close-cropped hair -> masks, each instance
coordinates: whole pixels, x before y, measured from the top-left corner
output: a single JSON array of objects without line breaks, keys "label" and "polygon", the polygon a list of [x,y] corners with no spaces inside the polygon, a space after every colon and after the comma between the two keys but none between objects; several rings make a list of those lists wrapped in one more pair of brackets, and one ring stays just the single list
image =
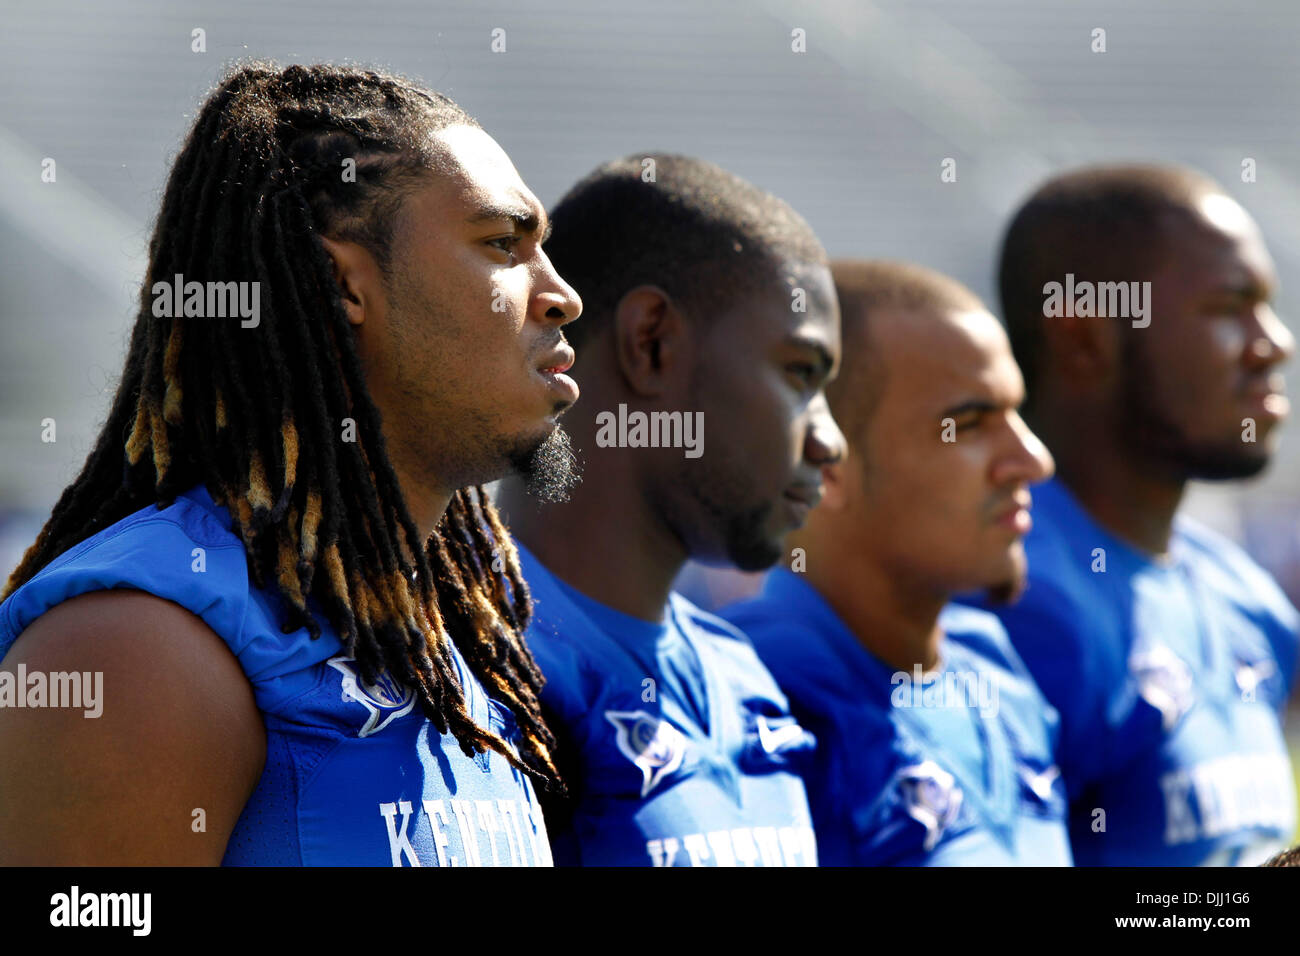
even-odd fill
[{"label": "close-cropped hair", "polygon": [[691,157],[662,153],[633,154],[601,165],[572,187],[551,211],[552,236],[545,249],[555,268],[579,293],[584,303],[583,319],[566,328],[566,336],[577,349],[607,326],[624,294],[641,285],[659,286],[682,306],[704,317],[774,281],[773,271],[787,264],[826,265],[826,254],[809,225],[787,203],[714,164]]},{"label": "close-cropped hair", "polygon": [[1057,175],[1037,188],[1014,215],[1003,238],[998,267],[998,285],[1002,311],[1013,353],[1024,374],[1028,404],[1032,405],[1042,373],[1044,286],[1050,282],[1064,282],[1068,272],[1081,282],[1143,281],[1160,268],[1168,253],[1168,240],[1173,231],[1185,226],[1198,200],[1205,195],[1224,192],[1218,183],[1193,170],[1175,166],[1147,165],[1091,166]]},{"label": "close-cropped hair", "polygon": [[889,362],[872,343],[872,317],[887,309],[942,315],[951,312],[985,311],[985,306],[973,292],[956,280],[937,271],[914,263],[890,260],[846,260],[833,261],[832,273],[841,313],[841,342],[842,362],[839,376],[827,386],[827,399],[833,415],[847,434],[860,435],[884,392]]}]

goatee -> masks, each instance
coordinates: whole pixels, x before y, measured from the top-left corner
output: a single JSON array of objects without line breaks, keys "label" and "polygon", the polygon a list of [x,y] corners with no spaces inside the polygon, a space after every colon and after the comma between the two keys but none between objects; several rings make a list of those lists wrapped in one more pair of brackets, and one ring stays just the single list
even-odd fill
[{"label": "goatee", "polygon": [[524,481],[524,486],[528,494],[544,502],[555,503],[568,501],[570,491],[581,481],[581,468],[572,448],[569,435],[558,425],[544,440],[510,457],[515,470]]}]

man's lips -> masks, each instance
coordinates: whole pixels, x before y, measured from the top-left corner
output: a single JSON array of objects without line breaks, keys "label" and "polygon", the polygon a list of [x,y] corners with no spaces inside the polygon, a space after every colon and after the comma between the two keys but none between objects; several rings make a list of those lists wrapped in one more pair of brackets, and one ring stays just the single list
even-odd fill
[{"label": "man's lips", "polygon": [[801,485],[788,488],[782,494],[787,504],[786,509],[796,527],[801,527],[805,522],[809,513],[815,508],[822,498],[822,490],[820,486],[814,487]]},{"label": "man's lips", "polygon": [[819,503],[822,497],[822,490],[820,486],[796,486],[786,489],[783,493],[785,497],[813,508]]},{"label": "man's lips", "polygon": [[1290,403],[1285,394],[1285,383],[1280,375],[1271,375],[1266,378],[1252,381],[1242,392],[1242,396],[1248,406],[1265,416],[1280,420],[1289,413]]},{"label": "man's lips", "polygon": [[574,365],[575,357],[573,349],[566,344],[562,345],[543,359],[544,364],[537,369],[539,375],[547,384],[553,393],[557,394],[566,407],[576,402],[580,395],[580,391],[576,382],[564,373]]},{"label": "man's lips", "polygon": [[1032,527],[1032,519],[1030,513],[1032,502],[1029,492],[1023,492],[1013,496],[1011,503],[994,513],[993,519],[995,524],[1002,526],[1020,535],[1026,534]]},{"label": "man's lips", "polygon": [[571,347],[565,345],[545,357],[543,365],[539,367],[539,371],[548,374],[561,374],[568,371],[574,364],[576,356]]}]

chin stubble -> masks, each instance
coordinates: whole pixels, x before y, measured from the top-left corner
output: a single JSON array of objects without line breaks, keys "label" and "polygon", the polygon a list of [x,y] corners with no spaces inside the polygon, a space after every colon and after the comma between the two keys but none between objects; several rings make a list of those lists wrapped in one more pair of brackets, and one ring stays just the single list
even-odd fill
[{"label": "chin stubble", "polygon": [[543,502],[554,503],[568,501],[571,490],[581,481],[581,467],[573,451],[569,434],[558,426],[545,438],[509,456],[511,464],[524,481],[525,489],[529,495]]}]

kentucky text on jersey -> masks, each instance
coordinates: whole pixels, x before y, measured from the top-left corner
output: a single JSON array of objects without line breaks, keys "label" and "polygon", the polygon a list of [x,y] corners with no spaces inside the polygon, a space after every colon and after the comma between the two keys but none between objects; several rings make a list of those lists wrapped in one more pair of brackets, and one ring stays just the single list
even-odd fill
[{"label": "kentucky text on jersey", "polygon": [[812,751],[815,741],[791,717],[784,697],[742,634],[674,593],[660,625],[611,610],[562,583],[520,545],[520,559],[535,602],[535,616],[528,632],[529,645],[547,680],[542,701],[558,741],[560,768],[576,800],[548,818],[557,863],[575,865],[694,866],[816,866],[817,852],[806,795],[792,764]]},{"label": "kentucky text on jersey", "polygon": [[[440,735],[419,710],[414,693],[385,675],[367,685],[317,605],[311,605],[323,629],[314,642],[304,629],[282,635],[280,602],[272,593],[252,586],[242,543],[232,531],[228,512],[215,504],[205,488],[197,485],[166,508],[146,507],[68,550],[0,605],[0,658],[33,620],[60,601],[98,589],[130,588],[153,593],[192,611],[226,642],[250,682],[267,731],[266,768],[229,839],[225,865],[422,865],[426,866],[551,865],[547,835],[530,782],[496,752],[467,757],[452,735]],[[516,732],[512,713],[488,697],[453,647],[454,660],[473,720],[510,740]]]},{"label": "kentucky text on jersey", "polygon": [[940,616],[942,670],[917,683],[909,673],[898,674],[866,650],[820,595],[797,575],[779,568],[770,574],[760,597],[728,608],[723,615],[750,635],[760,655],[787,694],[795,717],[818,737],[818,752],[805,772],[822,865],[1070,865],[1065,795],[1054,759],[1057,720],[1012,649],[996,617],[950,604]]},{"label": "kentucky text on jersey", "polygon": [[1094,522],[1058,479],[1035,490],[1035,527],[1026,540],[1030,586],[1017,606],[998,610],[1016,647],[1062,718],[1061,766],[1071,801],[1071,836],[1077,862],[1087,865],[1255,864],[1291,840],[1295,827],[1294,785],[1279,720],[1294,678],[1300,617],[1272,579],[1231,542],[1187,519],[1177,518],[1168,560],[1156,562],[1114,537]]}]

